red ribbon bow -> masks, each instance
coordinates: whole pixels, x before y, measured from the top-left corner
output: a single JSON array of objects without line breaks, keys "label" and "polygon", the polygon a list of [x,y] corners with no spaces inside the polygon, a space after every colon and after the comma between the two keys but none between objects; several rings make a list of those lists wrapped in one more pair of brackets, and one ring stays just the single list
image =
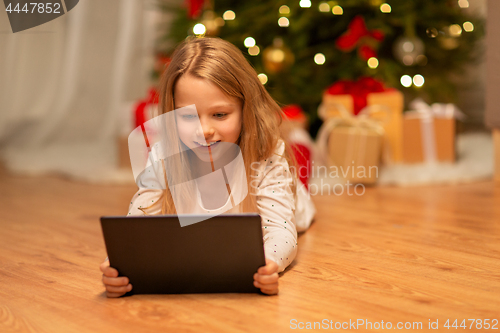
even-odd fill
[{"label": "red ribbon bow", "polygon": [[326,93],[331,95],[348,94],[352,96],[353,100],[354,111],[354,115],[357,115],[367,104],[367,98],[369,93],[389,91],[390,89],[385,88],[383,83],[373,78],[369,77],[362,77],[357,81],[353,82],[353,81],[342,80],[338,81],[326,89]]},{"label": "red ribbon bow", "polygon": [[367,60],[372,57],[376,57],[376,51],[370,46],[366,44],[366,39],[373,39],[379,42],[384,39],[384,35],[382,31],[378,30],[373,30],[369,31],[366,26],[363,17],[357,15],[349,24],[348,29],[345,33],[336,40],[336,46],[341,50],[345,52],[349,52],[353,50],[359,43],[360,45],[358,51],[361,58]]},{"label": "red ribbon bow", "polygon": [[199,17],[202,11],[202,10],[205,0],[186,0],[186,4],[188,8],[188,17],[191,19],[195,19]]},{"label": "red ribbon bow", "polygon": [[282,108],[282,110],[287,118],[288,120],[292,120],[302,122],[306,120],[306,118],[305,114],[303,110],[300,106],[295,104],[291,104],[286,106]]},{"label": "red ribbon bow", "polygon": [[158,104],[159,100],[158,99],[159,96],[157,90],[154,88],[150,88],[147,98],[139,101],[136,105],[135,110],[135,127],[141,126],[146,121],[145,116],[145,109],[148,105],[153,104]]}]

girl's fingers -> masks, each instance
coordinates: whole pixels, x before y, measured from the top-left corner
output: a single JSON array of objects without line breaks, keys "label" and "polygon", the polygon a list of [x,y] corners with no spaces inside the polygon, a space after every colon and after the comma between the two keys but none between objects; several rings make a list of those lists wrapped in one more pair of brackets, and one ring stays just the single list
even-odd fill
[{"label": "girl's fingers", "polygon": [[274,261],[267,259],[266,260],[266,266],[263,266],[258,269],[258,273],[264,275],[270,275],[276,272],[278,272],[278,266]]},{"label": "girl's fingers", "polygon": [[118,277],[120,278],[112,277],[108,277],[104,275],[103,274],[102,281],[105,286],[125,286],[129,284],[129,279],[126,277]]},{"label": "girl's fingers", "polygon": [[279,277],[278,273],[274,273],[270,275],[265,275],[257,274],[258,273],[254,274],[254,280],[255,280],[263,284],[270,284],[277,283]]},{"label": "girl's fingers", "polygon": [[119,297],[125,294],[126,293],[120,293],[108,292],[107,290],[106,295],[109,298],[114,298]]},{"label": "girl's fingers", "polygon": [[278,288],[278,283],[268,284],[263,284],[257,281],[254,281],[254,286],[262,290],[277,290]]},{"label": "girl's fingers", "polygon": [[276,295],[280,292],[279,291],[278,289],[271,289],[273,290],[265,289],[261,288],[260,290],[264,293],[270,295]]},{"label": "girl's fingers", "polygon": [[108,277],[118,277],[118,272],[115,268],[108,266],[103,267],[103,265],[102,263],[100,267],[103,274]]},{"label": "girl's fingers", "polygon": [[131,284],[127,284],[129,285],[117,287],[115,286],[106,286],[106,288],[107,292],[114,293],[121,293],[123,294],[133,289]]},{"label": "girl's fingers", "polygon": [[104,262],[100,264],[100,269],[103,273],[105,269],[110,266],[109,264],[109,260],[105,260]]}]

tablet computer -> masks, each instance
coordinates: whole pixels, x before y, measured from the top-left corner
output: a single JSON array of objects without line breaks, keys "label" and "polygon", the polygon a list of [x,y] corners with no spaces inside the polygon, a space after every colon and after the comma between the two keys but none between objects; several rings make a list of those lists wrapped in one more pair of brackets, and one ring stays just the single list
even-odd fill
[{"label": "tablet computer", "polygon": [[120,276],[127,276],[134,288],[125,295],[140,294],[218,293],[243,293],[260,292],[253,284],[253,276],[257,269],[265,264],[261,219],[258,214],[233,214],[231,215],[219,215],[197,223],[181,227],[177,215],[145,216],[118,216],[101,217],[101,225],[110,265],[118,270]]}]

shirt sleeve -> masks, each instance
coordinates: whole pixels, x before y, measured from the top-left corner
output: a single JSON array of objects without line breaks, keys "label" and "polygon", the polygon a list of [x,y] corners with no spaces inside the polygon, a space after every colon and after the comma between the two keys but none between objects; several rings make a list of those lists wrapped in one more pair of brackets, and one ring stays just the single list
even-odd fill
[{"label": "shirt sleeve", "polygon": [[282,140],[280,146],[269,159],[263,161],[257,172],[258,177],[262,176],[262,180],[258,185],[256,190],[257,198],[257,205],[262,221],[265,257],[278,263],[280,273],[294,260],[297,252],[297,233],[295,223],[295,205],[294,196],[292,190],[292,175],[289,169],[289,164],[283,156],[285,146]]},{"label": "shirt sleeve", "polygon": [[150,154],[145,170],[137,177],[136,182],[139,188],[139,189],[134,195],[131,200],[127,216],[158,215],[162,213],[161,209],[162,205],[161,201],[165,184],[158,180],[157,174],[160,170],[159,162],[152,159]]}]

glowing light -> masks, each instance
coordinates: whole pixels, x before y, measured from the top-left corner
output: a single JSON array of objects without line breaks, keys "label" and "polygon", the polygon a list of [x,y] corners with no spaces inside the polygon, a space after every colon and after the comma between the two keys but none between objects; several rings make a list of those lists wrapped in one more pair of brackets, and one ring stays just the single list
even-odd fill
[{"label": "glowing light", "polygon": [[412,55],[405,55],[402,60],[404,65],[409,66],[413,65],[414,61],[414,59]]},{"label": "glowing light", "polygon": [[322,12],[329,12],[330,10],[330,5],[328,3],[324,2],[320,3],[319,7],[319,11]]},{"label": "glowing light", "polygon": [[380,5],[380,11],[383,13],[391,13],[392,9],[390,5],[386,3],[382,3],[384,4]]},{"label": "glowing light", "polygon": [[218,16],[215,20],[215,23],[219,26],[224,26],[225,24],[225,22],[223,18],[219,17]]},{"label": "glowing light", "polygon": [[205,33],[206,32],[206,28],[203,24],[199,23],[193,27],[193,33],[197,35],[200,35]]},{"label": "glowing light", "polygon": [[424,86],[423,85],[425,81],[423,76],[419,74],[418,74],[413,77],[413,84],[418,87]]},{"label": "glowing light", "polygon": [[337,5],[332,8],[332,13],[335,15],[341,15],[343,14],[343,10],[341,6]]},{"label": "glowing light", "polygon": [[427,60],[428,61],[426,56],[424,55],[419,55],[416,57],[416,61],[419,65],[424,66],[427,64]]},{"label": "glowing light", "polygon": [[235,15],[234,11],[230,10],[228,10],[223,13],[223,19],[226,20],[233,20],[235,19]]},{"label": "glowing light", "polygon": [[267,83],[268,79],[267,75],[263,74],[265,73],[261,73],[257,75],[259,76],[258,77],[261,83],[264,85]]},{"label": "glowing light", "polygon": [[369,58],[367,62],[368,66],[369,67],[373,69],[377,68],[379,64],[379,62],[377,58],[373,57],[372,57],[370,58]]},{"label": "glowing light", "polygon": [[246,39],[245,37],[244,43],[245,47],[249,48],[252,47],[256,45],[256,43],[255,39],[251,37],[247,37]]},{"label": "glowing light", "polygon": [[462,32],[462,28],[458,24],[454,24],[449,27],[449,32],[451,36],[456,37],[460,36]]},{"label": "glowing light", "polygon": [[248,49],[248,53],[253,56],[255,56],[259,54],[260,53],[260,49],[257,45],[253,46]]},{"label": "glowing light", "polygon": [[288,18],[284,17],[280,17],[278,21],[278,25],[281,27],[287,27],[289,26],[289,22]]},{"label": "glowing light", "polygon": [[466,32],[472,32],[474,29],[474,25],[470,22],[468,21],[463,23],[463,27]]},{"label": "glowing light", "polygon": [[299,6],[302,8],[310,8],[311,6],[311,1],[309,0],[300,0]]},{"label": "glowing light", "polygon": [[404,51],[404,52],[409,53],[413,51],[414,49],[414,45],[411,41],[407,41],[403,43],[402,47]]},{"label": "glowing light", "polygon": [[279,13],[282,14],[289,14],[290,12],[290,8],[286,5],[282,5],[279,9]]},{"label": "glowing light", "polygon": [[469,3],[468,0],[459,0],[458,3],[459,7],[463,8],[467,8],[469,7]]},{"label": "glowing light", "polygon": [[401,84],[405,87],[410,87],[412,84],[412,78],[408,75],[403,75],[400,80]]},{"label": "glowing light", "polygon": [[326,59],[324,55],[325,54],[319,53],[317,53],[314,57],[314,62],[318,65],[322,65],[324,64]]}]

